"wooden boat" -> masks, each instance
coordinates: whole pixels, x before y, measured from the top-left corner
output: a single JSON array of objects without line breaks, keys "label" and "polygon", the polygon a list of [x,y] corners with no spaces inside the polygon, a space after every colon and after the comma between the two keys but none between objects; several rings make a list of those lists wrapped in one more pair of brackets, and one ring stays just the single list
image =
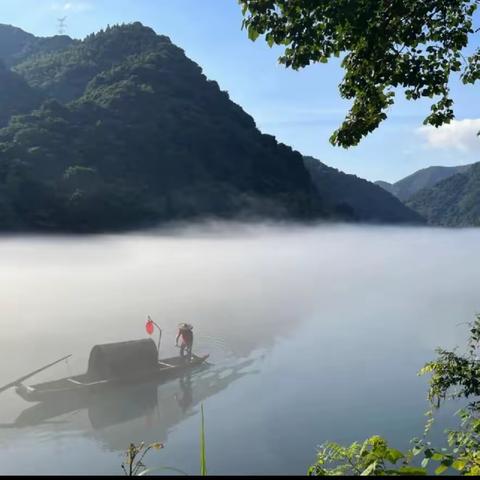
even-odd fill
[{"label": "wooden boat", "polygon": [[32,385],[25,385],[17,380],[15,392],[28,402],[47,402],[54,399],[68,401],[81,396],[89,396],[98,392],[104,392],[117,387],[128,384],[167,380],[183,374],[205,364],[209,355],[202,356],[192,355],[190,359],[178,356],[159,360],[157,345],[150,339],[132,341],[93,346],[90,354],[87,373]]},{"label": "wooden boat", "polygon": [[161,420],[158,426],[165,434],[165,438],[157,438],[158,441],[166,440],[167,433],[173,425],[185,418],[190,408],[221,391],[244,376],[259,373],[255,370],[246,371],[255,361],[250,359],[233,364],[213,367],[206,361],[192,371],[173,379],[127,384],[90,395],[77,393],[67,401],[56,396],[49,402],[29,403],[12,423],[0,423],[0,442],[2,441],[1,429],[24,428],[51,424],[60,429],[78,429],[65,420],[65,416],[74,412],[85,411],[89,421],[89,426],[94,430],[99,430],[146,416],[154,409]]}]

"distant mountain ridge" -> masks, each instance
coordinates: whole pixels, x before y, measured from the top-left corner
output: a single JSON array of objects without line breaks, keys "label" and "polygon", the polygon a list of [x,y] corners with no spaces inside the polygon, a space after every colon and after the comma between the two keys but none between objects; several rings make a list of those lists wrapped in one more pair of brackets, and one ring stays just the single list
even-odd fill
[{"label": "distant mountain ridge", "polygon": [[0,24],[0,58],[6,65],[11,65],[15,62],[15,58],[28,48],[29,45],[33,44],[36,40],[35,36],[26,32],[19,28],[10,25]]},{"label": "distant mountain ridge", "polygon": [[376,181],[374,183],[397,197],[404,202],[408,201],[411,197],[421,190],[430,188],[445,179],[459,173],[465,173],[473,165],[469,165],[455,166],[451,167],[437,166],[433,166],[419,170],[408,176],[392,184],[384,181]]},{"label": "distant mountain ridge", "polygon": [[431,188],[422,189],[408,200],[407,205],[426,218],[429,224],[453,227],[463,227],[480,226],[480,162],[472,165],[468,168],[437,183]]},{"label": "distant mountain ridge", "polygon": [[37,37],[18,28],[10,25],[0,24],[0,58],[6,66],[11,67],[23,61],[32,56],[56,52],[64,49],[78,43],[78,40],[74,40],[65,35],[59,35],[51,37]]},{"label": "distant mountain ridge", "polygon": [[304,156],[304,162],[322,199],[330,208],[334,208],[339,214],[343,213],[348,214],[358,221],[377,223],[393,222],[419,224],[424,222],[420,215],[404,205],[400,200],[373,183],[350,174],[346,174],[334,168],[328,166],[313,157]]}]

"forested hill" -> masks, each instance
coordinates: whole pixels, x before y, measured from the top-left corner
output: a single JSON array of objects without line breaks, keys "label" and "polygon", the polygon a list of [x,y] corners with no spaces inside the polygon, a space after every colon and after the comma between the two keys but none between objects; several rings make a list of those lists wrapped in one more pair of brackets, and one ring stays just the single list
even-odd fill
[{"label": "forested hill", "polygon": [[[139,66],[146,59],[145,55],[149,53],[158,55],[163,61],[157,63],[156,67],[165,71],[169,71],[172,75],[182,81],[182,76],[186,71],[194,69],[197,74],[195,81],[206,81],[199,66],[187,58],[182,50],[171,43],[168,37],[158,35],[151,29],[138,23],[113,27],[101,32],[87,36],[82,42],[75,44],[70,48],[61,50],[57,52],[28,58],[15,66],[15,70],[23,76],[31,86],[40,88],[46,93],[60,101],[70,101],[79,97],[84,93],[88,83],[98,75],[126,62],[126,68],[135,64]],[[139,79],[147,84],[150,79]]]},{"label": "forested hill", "polygon": [[443,180],[456,174],[466,172],[472,166],[470,165],[469,165],[447,167],[443,166],[432,166],[417,171],[393,184],[381,181],[374,182],[379,186],[398,197],[403,202],[408,201],[411,197],[424,188],[430,188]]},{"label": "forested hill", "polygon": [[0,58],[6,65],[11,66],[15,65],[30,57],[51,52],[57,52],[79,42],[65,35],[59,35],[52,37],[37,37],[18,28],[10,25],[0,24]]},{"label": "forested hill", "polygon": [[456,174],[438,183],[433,187],[429,189],[424,189],[419,192],[410,199],[407,204],[426,218],[430,224],[437,225],[457,227],[480,226],[480,163],[476,163],[471,166],[465,171]]},{"label": "forested hill", "polygon": [[13,69],[27,81],[32,90],[50,98],[39,109],[11,118],[9,125],[0,132],[0,226],[4,229],[37,229],[93,231],[126,228],[168,220],[189,219],[208,216],[249,218],[254,217],[309,219],[319,216],[332,218],[332,212],[323,208],[299,153],[258,131],[253,120],[221,90],[216,82],[207,80],[200,68],[166,37],[157,35],[151,29],[135,23],[106,29],[56,53],[36,54],[17,64]]},{"label": "forested hill", "polygon": [[313,220],[317,219],[372,220],[390,223],[418,221],[418,217],[405,207],[397,205],[388,194],[382,196],[358,179],[334,174],[326,169],[317,171],[313,182],[300,154],[258,130],[253,119],[231,100],[215,81],[207,80],[200,67],[166,37],[137,22],[132,24],[110,27],[79,41],[64,36],[37,38],[15,27],[0,25],[0,57],[6,65],[0,68],[2,90],[0,97],[0,135],[0,230],[99,231],[132,228],[170,221],[206,218],[262,218]]},{"label": "forested hill", "polygon": [[311,175],[313,181],[327,206],[335,209],[338,213],[349,212],[352,217],[358,221],[376,223],[407,223],[416,224],[425,223],[420,215],[404,205],[398,199],[375,184],[351,174],[347,174],[326,165],[314,158],[306,156],[304,162]]},{"label": "forested hill", "polygon": [[42,102],[45,98],[41,92],[36,90],[29,86],[25,80],[19,75],[11,71],[0,61],[0,128],[6,126],[13,115],[17,115],[27,113],[40,106]]}]

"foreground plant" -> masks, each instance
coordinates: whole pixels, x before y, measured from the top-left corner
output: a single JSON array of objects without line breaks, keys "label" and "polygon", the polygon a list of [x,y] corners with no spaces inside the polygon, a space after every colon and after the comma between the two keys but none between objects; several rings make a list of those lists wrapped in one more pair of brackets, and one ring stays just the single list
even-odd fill
[{"label": "foreground plant", "polygon": [[121,467],[124,472],[126,476],[135,476],[144,474],[148,471],[147,467],[143,464],[143,459],[148,452],[153,449],[159,450],[164,448],[163,444],[158,442],[145,446],[144,441],[138,445],[131,443],[128,450],[125,453],[126,461],[122,463]]},{"label": "foreground plant", "polygon": [[201,406],[201,424],[200,447],[200,470],[202,476],[207,476],[206,453],[205,431],[204,412],[203,407],[203,403]]},{"label": "foreground plant", "polygon": [[[427,475],[429,466],[437,476],[449,470],[461,475],[480,475],[480,403],[477,398],[480,394],[480,362],[477,353],[480,336],[480,314],[476,319],[470,326],[470,335],[467,345],[467,351],[463,355],[456,352],[442,349],[437,350],[438,356],[436,360],[427,363],[420,371],[420,375],[431,374],[428,396],[434,410],[440,407],[442,402],[449,398],[465,398],[470,400],[465,409],[458,412],[460,427],[456,430],[446,431],[448,447],[439,449],[432,446],[427,437],[433,421],[433,410],[427,412],[428,419],[423,437],[412,439],[413,447],[405,453],[389,447],[387,441],[378,435],[365,440],[362,444],[356,442],[347,447],[331,442],[325,443],[320,447],[315,464],[309,468],[308,474],[312,476],[357,475],[365,476],[376,475]],[[420,466],[412,465],[415,459]]]},{"label": "foreground plant", "polygon": [[471,399],[468,405],[468,409],[472,411],[478,410],[479,405],[476,397],[480,396],[480,361],[478,355],[478,347],[480,340],[480,315],[477,315],[475,321],[470,324],[470,335],[467,344],[467,349],[466,353],[462,354],[457,353],[456,349],[452,351],[441,349],[437,349],[438,356],[436,360],[427,363],[419,372],[420,375],[431,374],[430,384],[428,396],[429,400],[436,408],[440,408],[441,402],[449,398],[462,398]]},{"label": "foreground plant", "polygon": [[424,457],[421,465],[425,467],[430,463],[438,463],[435,469],[435,474],[441,474],[450,468],[456,471],[457,474],[473,476],[480,475],[480,419],[472,417],[472,412],[468,410],[463,410],[458,413],[461,419],[460,430],[447,431],[448,448],[437,449],[432,447],[429,442],[421,441],[417,441],[417,447],[418,451],[423,453]]},{"label": "foreground plant", "polygon": [[344,447],[336,443],[329,442],[321,446],[320,450],[317,455],[317,460],[315,464],[309,468],[308,475],[316,476],[360,475],[358,476],[381,475],[424,475],[426,471],[422,468],[416,468],[408,465],[409,461],[409,457],[400,451],[388,446],[386,440],[379,436],[373,436],[362,443],[355,442],[348,447]]},{"label": "foreground plant", "polygon": [[[187,475],[184,471],[173,467],[163,467],[147,468],[143,461],[143,459],[148,452],[153,449],[164,449],[164,444],[157,442],[151,444],[147,446],[143,442],[138,445],[131,443],[129,448],[125,453],[127,460],[121,466],[126,476],[142,476],[154,471],[163,470],[173,471],[180,474]],[[203,403],[201,406],[201,420],[200,443],[200,476],[207,476],[206,451],[204,414]]]}]

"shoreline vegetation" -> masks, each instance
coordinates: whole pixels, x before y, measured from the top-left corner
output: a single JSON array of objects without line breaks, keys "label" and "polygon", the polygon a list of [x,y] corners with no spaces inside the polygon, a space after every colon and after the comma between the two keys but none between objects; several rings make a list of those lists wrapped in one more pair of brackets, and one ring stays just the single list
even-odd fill
[{"label": "shoreline vegetation", "polygon": [[[356,442],[346,447],[333,442],[326,442],[320,447],[316,461],[308,470],[309,476],[331,476],[344,475],[363,476],[438,475],[444,474],[473,476],[480,475],[480,422],[479,413],[480,403],[477,399],[480,395],[480,360],[478,356],[480,337],[480,315],[476,315],[476,320],[469,324],[469,335],[464,354],[459,354],[456,348],[451,351],[438,348],[436,359],[429,362],[419,371],[419,375],[430,374],[428,397],[431,407],[426,413],[428,419],[422,436],[411,440],[412,448],[404,453],[389,446],[388,441],[380,436],[375,435],[360,443]],[[459,429],[445,431],[448,447],[438,448],[432,445],[428,438],[428,434],[434,422],[434,414],[443,402],[453,398],[467,400],[466,406],[457,412],[459,420]]]}]

